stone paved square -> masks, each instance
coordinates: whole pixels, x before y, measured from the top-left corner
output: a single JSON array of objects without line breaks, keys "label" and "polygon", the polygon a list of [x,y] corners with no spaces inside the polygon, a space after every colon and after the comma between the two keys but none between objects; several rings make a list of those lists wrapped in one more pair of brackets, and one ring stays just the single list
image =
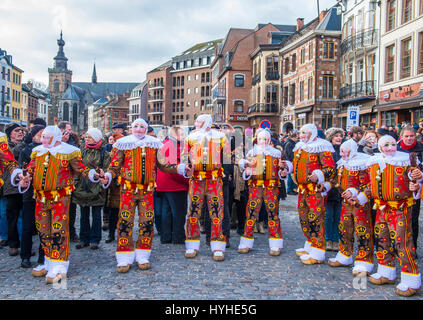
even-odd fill
[{"label": "stone paved square", "polygon": [[[135,263],[127,274],[117,274],[114,251],[116,243],[104,244],[108,232],[103,232],[103,238],[99,250],[94,251],[87,248],[79,250],[75,249],[75,243],[71,243],[70,265],[65,288],[47,285],[44,278],[34,278],[31,274],[31,269],[20,268],[21,257],[9,257],[7,248],[0,249],[0,299],[39,300],[47,299],[56,300],[108,300],[117,299],[142,300],[146,299],[161,300],[289,300],[392,300],[422,300],[421,292],[410,298],[399,297],[395,292],[395,285],[376,286],[368,282],[354,282],[350,268],[331,268],[327,263],[327,259],[335,256],[336,252],[327,252],[325,264],[311,266],[303,265],[295,253],[295,249],[303,246],[304,238],[300,229],[298,216],[296,210],[297,196],[288,196],[287,200],[280,202],[280,215],[284,240],[284,248],[280,257],[269,256],[267,234],[255,234],[254,248],[249,254],[243,255],[236,252],[240,237],[235,230],[231,230],[231,248],[227,249],[224,262],[215,262],[202,234],[200,252],[196,259],[185,259],[185,245],[161,244],[159,236],[155,235],[151,258],[151,270],[139,271]],[[423,254],[421,237],[420,236],[417,262],[421,267]],[[34,249],[38,248],[38,236],[34,236]],[[79,231],[79,207],[76,222]],[[32,257],[32,262],[36,261],[37,257]]]}]

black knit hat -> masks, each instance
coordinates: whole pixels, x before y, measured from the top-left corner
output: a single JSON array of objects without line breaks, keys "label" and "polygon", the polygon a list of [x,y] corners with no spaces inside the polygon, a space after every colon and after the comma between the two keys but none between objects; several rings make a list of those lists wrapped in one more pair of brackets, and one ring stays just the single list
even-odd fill
[{"label": "black knit hat", "polygon": [[34,125],[31,130],[30,134],[32,138],[41,130],[42,130],[46,127],[44,125],[38,124],[36,125]]},{"label": "black knit hat", "polygon": [[45,127],[47,125],[45,120],[41,118],[37,118],[33,119],[32,121],[29,121],[35,125],[43,125]]},{"label": "black knit hat", "polygon": [[12,131],[18,127],[22,127],[18,124],[13,122],[11,123],[10,123],[6,126],[5,131],[6,134],[9,139],[10,137],[10,135]]}]

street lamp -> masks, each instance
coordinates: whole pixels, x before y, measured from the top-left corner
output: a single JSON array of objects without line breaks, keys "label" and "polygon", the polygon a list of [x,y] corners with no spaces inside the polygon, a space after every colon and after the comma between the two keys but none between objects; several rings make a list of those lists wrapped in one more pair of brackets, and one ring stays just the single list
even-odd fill
[{"label": "street lamp", "polygon": [[337,0],[337,4],[335,6],[337,11],[337,15],[341,15],[342,13],[346,12],[346,6],[347,0]]}]

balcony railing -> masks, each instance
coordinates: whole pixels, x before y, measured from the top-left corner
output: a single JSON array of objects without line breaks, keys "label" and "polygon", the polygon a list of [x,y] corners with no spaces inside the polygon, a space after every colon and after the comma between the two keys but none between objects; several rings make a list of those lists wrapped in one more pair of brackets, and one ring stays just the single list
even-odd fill
[{"label": "balcony railing", "polygon": [[266,72],[266,77],[265,75],[266,80],[279,80],[280,76],[278,72],[272,71],[274,72]]},{"label": "balcony railing", "polygon": [[149,125],[164,125],[164,122],[162,121],[151,121],[150,120]]},{"label": "balcony railing", "polygon": [[151,114],[155,114],[164,113],[163,108],[158,108],[156,109],[152,109],[147,113]]},{"label": "balcony railing", "polygon": [[247,114],[258,113],[278,113],[279,111],[279,109],[278,104],[274,103],[266,103],[264,104],[255,104],[251,106],[247,109]]},{"label": "balcony railing", "polygon": [[252,84],[253,86],[260,81],[261,78],[261,74],[259,73],[255,75],[252,80]]},{"label": "balcony railing", "polygon": [[159,83],[154,83],[149,85],[149,89],[153,90],[158,89],[163,89],[164,87],[164,83],[162,82],[157,82]]},{"label": "balcony railing", "polygon": [[352,85],[348,85],[341,88],[340,91],[339,97],[341,100],[350,99],[368,96],[373,96],[377,93],[375,93],[376,85],[376,81],[365,81],[363,82],[353,83]]},{"label": "balcony railing", "polygon": [[365,47],[376,45],[378,44],[378,29],[370,29],[362,32],[349,37],[341,43],[341,55],[344,55],[346,52],[359,49]]},{"label": "balcony railing", "polygon": [[226,100],[226,88],[218,88],[214,90],[213,91],[213,99],[222,100]]},{"label": "balcony railing", "polygon": [[148,97],[148,102],[157,102],[164,101],[164,97],[162,96],[154,96],[152,97]]}]

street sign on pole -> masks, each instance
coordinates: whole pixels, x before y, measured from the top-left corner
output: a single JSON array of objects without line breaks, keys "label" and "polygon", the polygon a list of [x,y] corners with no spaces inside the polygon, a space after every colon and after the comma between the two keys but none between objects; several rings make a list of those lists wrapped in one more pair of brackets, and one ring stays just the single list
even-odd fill
[{"label": "street sign on pole", "polygon": [[358,106],[349,106],[347,110],[347,119],[346,130],[348,131],[354,126],[358,126],[359,124],[359,117],[360,107]]},{"label": "street sign on pole", "polygon": [[269,129],[271,128],[271,124],[270,121],[266,120],[264,120],[260,122],[259,127],[263,129]]}]

